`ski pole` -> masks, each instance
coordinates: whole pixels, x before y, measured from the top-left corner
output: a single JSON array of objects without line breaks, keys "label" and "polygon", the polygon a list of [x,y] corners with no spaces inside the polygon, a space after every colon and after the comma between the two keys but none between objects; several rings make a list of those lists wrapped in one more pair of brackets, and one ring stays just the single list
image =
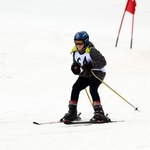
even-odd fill
[{"label": "ski pole", "polygon": [[86,88],[85,87],[85,91],[90,102],[93,109],[93,103],[90,97]]},{"label": "ski pole", "polygon": [[138,109],[139,108],[134,106],[122,96],[112,88],[102,80],[98,77],[97,77],[93,71],[91,69],[91,72],[95,78],[96,78],[100,81],[112,91],[116,94],[126,102],[135,109],[136,112],[136,110],[140,112]]}]

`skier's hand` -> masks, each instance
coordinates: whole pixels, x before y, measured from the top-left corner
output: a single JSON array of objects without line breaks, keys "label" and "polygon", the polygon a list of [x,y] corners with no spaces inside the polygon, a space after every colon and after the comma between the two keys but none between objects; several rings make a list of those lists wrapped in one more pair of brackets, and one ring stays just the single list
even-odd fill
[{"label": "skier's hand", "polygon": [[80,68],[79,64],[75,63],[77,64],[72,64],[71,68],[72,72],[76,75],[79,75],[81,71]]},{"label": "skier's hand", "polygon": [[82,69],[86,71],[90,71],[93,67],[91,63],[89,62],[90,63],[85,63],[82,67]]}]

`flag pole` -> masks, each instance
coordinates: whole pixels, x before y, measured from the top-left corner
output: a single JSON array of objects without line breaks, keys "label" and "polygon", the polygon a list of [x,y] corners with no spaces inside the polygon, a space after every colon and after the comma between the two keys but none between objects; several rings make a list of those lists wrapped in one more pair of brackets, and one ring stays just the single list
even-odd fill
[{"label": "flag pole", "polygon": [[132,23],[131,36],[130,49],[132,49],[133,39],[133,34],[134,22],[134,15],[133,13],[132,19]]},{"label": "flag pole", "polygon": [[125,8],[123,15],[119,29],[118,34],[116,41],[115,47],[117,47],[118,42],[121,30],[121,29],[125,15],[126,10]]}]

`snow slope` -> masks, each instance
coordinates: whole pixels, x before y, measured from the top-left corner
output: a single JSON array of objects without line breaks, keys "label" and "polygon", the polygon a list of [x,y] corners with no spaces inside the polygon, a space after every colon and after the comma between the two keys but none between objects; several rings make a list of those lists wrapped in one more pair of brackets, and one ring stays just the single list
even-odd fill
[{"label": "snow slope", "polygon": [[[137,0],[137,5],[135,17],[135,21],[133,49],[129,49],[130,43],[131,25],[132,15],[127,12],[123,24],[117,49],[115,43],[120,23],[127,0],[117,0],[113,1],[107,0],[94,0],[90,1],[84,0],[18,0],[0,0],[0,97],[0,150],[15,150],[47,150],[51,149],[58,150],[62,149],[69,150],[78,150],[83,149],[90,150],[94,149],[113,150],[150,150],[150,112],[149,108],[150,104],[150,98],[148,90],[150,89],[150,46],[149,42],[150,36],[150,12],[149,8],[150,2],[147,0]],[[77,77],[72,74],[70,70],[70,65],[72,62],[71,50],[74,45],[73,40],[74,34],[81,30],[85,30],[90,34],[90,39],[106,58],[108,63],[106,68],[107,72],[105,82],[135,106],[139,108],[140,112],[136,111],[129,105],[104,85],[99,88],[103,106],[106,113],[109,113],[109,117],[113,120],[126,120],[122,123],[100,125],[78,126],[67,126],[63,124],[37,126],[31,123],[34,121],[44,122],[51,121],[58,121],[68,110],[68,103],[70,96],[71,87]],[[86,91],[82,91],[80,97],[78,108],[82,113],[82,120],[90,119],[93,115],[93,111],[85,92]]]}]

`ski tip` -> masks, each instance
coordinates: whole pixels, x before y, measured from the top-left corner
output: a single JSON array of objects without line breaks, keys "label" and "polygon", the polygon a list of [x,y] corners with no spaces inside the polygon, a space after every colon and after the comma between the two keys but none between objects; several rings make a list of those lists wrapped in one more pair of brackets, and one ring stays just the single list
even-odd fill
[{"label": "ski tip", "polygon": [[33,124],[40,125],[38,122],[33,122]]}]

